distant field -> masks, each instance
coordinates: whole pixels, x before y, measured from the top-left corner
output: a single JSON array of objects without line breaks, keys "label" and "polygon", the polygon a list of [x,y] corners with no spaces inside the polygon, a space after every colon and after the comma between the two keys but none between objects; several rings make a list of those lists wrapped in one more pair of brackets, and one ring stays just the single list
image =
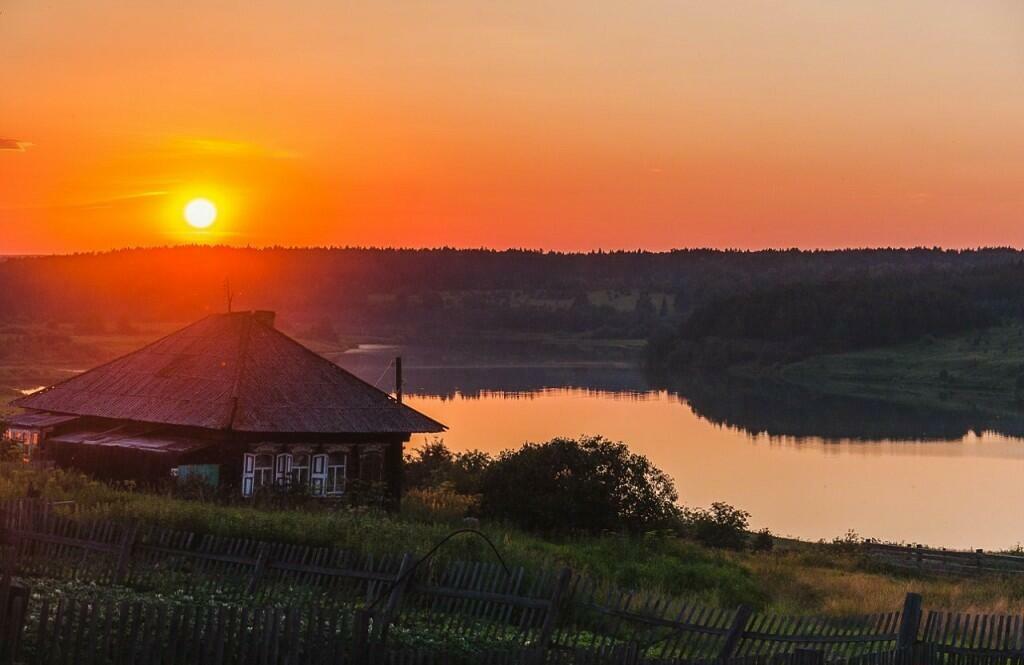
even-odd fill
[{"label": "distant field", "polygon": [[911,344],[848,353],[817,356],[785,366],[780,371],[786,380],[826,392],[939,405],[945,408],[955,407],[972,409],[1017,411],[1024,400],[1024,325],[1011,324],[940,339],[927,338]]}]

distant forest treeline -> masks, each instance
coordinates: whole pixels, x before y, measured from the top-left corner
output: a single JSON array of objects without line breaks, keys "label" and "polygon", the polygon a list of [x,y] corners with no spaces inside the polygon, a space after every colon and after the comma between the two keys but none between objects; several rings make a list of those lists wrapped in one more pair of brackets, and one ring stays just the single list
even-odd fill
[{"label": "distant forest treeline", "polygon": [[839,352],[911,342],[925,337],[959,333],[1024,317],[1024,262],[1018,260],[959,269],[939,266],[909,274],[897,272],[883,275],[787,284],[747,293],[735,294],[699,305],[674,328],[665,327],[654,334],[646,351],[651,368],[670,372],[701,367],[714,368],[743,364],[763,365],[789,362],[820,353]]},{"label": "distant forest treeline", "polygon": [[0,309],[7,320],[64,322],[112,327],[130,322],[189,320],[226,307],[224,281],[230,280],[237,309],[275,309],[288,321],[330,336],[332,330],[440,339],[483,331],[522,333],[575,333],[597,338],[645,338],[661,331],[656,352],[667,358],[697,340],[713,337],[777,341],[797,336],[871,338],[871,330],[889,326],[898,314],[908,314],[907,335],[925,329],[937,332],[977,323],[1000,309],[980,305],[1013,297],[984,287],[986,273],[993,287],[1018,274],[1022,253],[1011,249],[952,251],[940,249],[746,252],[703,250],[569,254],[528,251],[278,248],[175,247],[57,256],[13,258],[0,262]]}]

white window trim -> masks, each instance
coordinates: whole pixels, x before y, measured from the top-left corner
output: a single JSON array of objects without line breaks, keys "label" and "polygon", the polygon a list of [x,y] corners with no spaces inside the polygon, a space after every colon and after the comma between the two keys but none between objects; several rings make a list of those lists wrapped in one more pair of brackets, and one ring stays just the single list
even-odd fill
[{"label": "white window trim", "polygon": [[254,486],[254,478],[256,454],[252,453],[244,453],[243,458],[242,485],[242,497],[252,497]]},{"label": "white window trim", "polygon": [[311,493],[315,496],[323,496],[325,491],[327,475],[327,465],[328,457],[325,453],[311,455],[310,462],[310,483]]},{"label": "white window trim", "polygon": [[290,482],[291,478],[292,454],[288,453],[278,453],[274,459],[274,481],[276,486],[287,486]]}]

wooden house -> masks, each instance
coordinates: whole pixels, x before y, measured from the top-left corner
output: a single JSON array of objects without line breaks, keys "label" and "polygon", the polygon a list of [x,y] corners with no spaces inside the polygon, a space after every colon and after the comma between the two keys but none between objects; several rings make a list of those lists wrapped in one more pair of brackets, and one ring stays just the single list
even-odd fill
[{"label": "wooden house", "polygon": [[81,469],[103,478],[155,482],[188,471],[249,496],[268,488],[299,487],[321,497],[341,497],[354,480],[385,483],[389,495],[396,501],[401,493],[403,445],[413,433],[442,432],[445,427],[332,363],[274,328],[274,312],[257,311],[211,315],[129,354],[14,402],[27,411],[9,421],[7,436],[19,440],[32,457],[41,457],[61,466]]}]

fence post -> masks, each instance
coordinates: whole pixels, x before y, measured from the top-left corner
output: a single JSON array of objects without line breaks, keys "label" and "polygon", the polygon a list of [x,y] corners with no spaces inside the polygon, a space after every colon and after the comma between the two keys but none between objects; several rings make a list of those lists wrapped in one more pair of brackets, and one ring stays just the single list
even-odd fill
[{"label": "fence post", "polygon": [[369,632],[371,628],[371,612],[361,608],[354,613],[353,622],[353,632],[351,661],[352,665],[368,665],[370,661],[370,653]]},{"label": "fence post", "polygon": [[254,593],[257,585],[265,570],[268,556],[267,551],[268,550],[267,543],[260,543],[256,562],[252,573],[247,584],[246,593],[250,595]]},{"label": "fence post", "polygon": [[126,527],[121,540],[114,576],[114,584],[122,584],[126,578],[137,534],[138,527],[138,523],[133,523]]},{"label": "fence post", "polygon": [[753,612],[751,607],[744,605],[740,605],[726,634],[724,642],[718,656],[718,660],[726,660],[731,658],[743,636]]},{"label": "fence post", "polygon": [[907,593],[901,616],[897,640],[897,649],[904,649],[913,647],[917,640],[922,616],[922,595],[915,593]]},{"label": "fence post", "polygon": [[24,630],[27,614],[28,599],[30,595],[29,588],[17,582],[8,572],[0,576],[0,658],[13,663],[16,657],[21,636]]},{"label": "fence post", "polygon": [[386,639],[389,627],[392,622],[407,588],[411,583],[411,577],[409,573],[413,565],[415,557],[410,553],[405,553],[400,564],[395,583],[390,591],[387,601],[375,624],[374,629],[376,641],[383,643]]},{"label": "fence post", "polygon": [[567,567],[560,571],[555,587],[549,600],[549,606],[543,621],[539,635],[534,646],[535,654],[533,662],[540,664],[545,662],[547,650],[551,642],[563,597],[568,589],[572,576],[572,570]]}]

